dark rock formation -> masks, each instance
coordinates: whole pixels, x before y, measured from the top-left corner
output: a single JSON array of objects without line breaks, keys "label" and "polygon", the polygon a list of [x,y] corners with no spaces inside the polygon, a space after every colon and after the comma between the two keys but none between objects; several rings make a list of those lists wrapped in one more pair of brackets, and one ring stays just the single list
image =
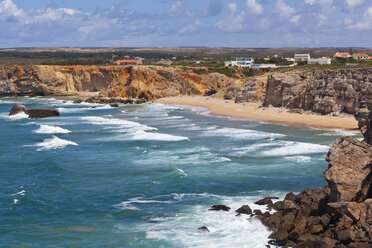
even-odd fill
[{"label": "dark rock formation", "polygon": [[9,115],[14,115],[19,113],[22,112],[26,113],[29,117],[29,118],[34,119],[43,118],[60,116],[60,114],[58,110],[45,108],[32,109],[28,109],[23,105],[17,104],[13,106],[13,107],[11,110]]},{"label": "dark rock formation", "polygon": [[23,105],[19,104],[15,104],[11,110],[10,109],[10,114],[8,115],[15,115],[22,112],[26,113],[27,112],[27,108]]},{"label": "dark rock formation", "polygon": [[[328,168],[324,173],[328,184],[326,188],[307,189],[296,195],[292,193],[287,194],[284,200],[275,203],[277,212],[273,214],[256,216],[274,233],[270,236],[274,238],[279,245],[286,247],[290,245],[296,247],[371,247],[372,241],[372,145],[357,140],[351,137],[342,137],[335,142],[327,156]],[[269,198],[261,202],[270,204]]]},{"label": "dark rock formation", "polygon": [[[307,189],[296,195],[290,192],[283,201],[276,202],[273,207],[277,212],[267,215],[258,215],[257,218],[273,232],[271,236],[280,245],[284,247],[335,247],[340,248],[365,247],[372,248],[372,145],[363,141],[359,141],[351,137],[341,137],[335,141],[326,158],[330,164],[324,173],[328,185],[323,188]],[[366,142],[370,138],[368,130],[371,119],[371,112],[364,109],[358,111],[357,117],[361,128],[367,127],[363,132]],[[269,198],[265,198],[260,202],[267,205],[271,204]]]},{"label": "dark rock formation", "polygon": [[252,212],[251,208],[247,205],[243,205],[243,206],[236,210],[235,212],[239,213],[237,214],[242,214],[251,215],[252,213]]},{"label": "dark rock formation", "polygon": [[208,228],[205,226],[201,226],[203,227],[198,228],[198,233],[209,233],[210,232]]},{"label": "dark rock formation", "polygon": [[231,208],[224,205],[214,205],[208,210],[217,211],[222,211],[220,210],[225,211],[229,211],[230,209]]}]

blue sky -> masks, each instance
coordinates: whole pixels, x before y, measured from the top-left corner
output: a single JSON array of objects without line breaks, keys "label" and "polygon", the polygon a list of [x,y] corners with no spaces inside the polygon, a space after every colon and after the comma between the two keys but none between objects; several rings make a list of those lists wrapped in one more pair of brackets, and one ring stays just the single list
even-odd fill
[{"label": "blue sky", "polygon": [[372,0],[0,0],[0,48],[17,47],[66,46],[113,46],[136,47],[180,46],[255,47],[351,47],[372,47]]}]

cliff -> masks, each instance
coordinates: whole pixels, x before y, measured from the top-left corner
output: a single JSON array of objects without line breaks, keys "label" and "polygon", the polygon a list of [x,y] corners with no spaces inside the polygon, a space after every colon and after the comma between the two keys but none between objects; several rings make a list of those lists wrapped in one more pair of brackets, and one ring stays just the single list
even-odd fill
[{"label": "cliff", "polygon": [[283,107],[289,109],[301,109],[305,111],[311,111],[322,114],[341,113],[354,114],[361,102],[371,100],[372,90],[372,68],[367,68],[363,69],[325,70],[312,72],[300,71],[294,71],[283,73],[278,72],[269,74],[265,81],[254,78],[247,81],[241,88],[236,91],[235,102],[239,103],[243,102],[260,101],[264,107],[272,106],[275,107]]},{"label": "cliff", "polygon": [[273,214],[263,214],[256,216],[273,232],[270,237],[274,239],[270,243],[276,243],[285,247],[289,247],[346,248],[370,248],[372,243],[372,124],[372,110],[371,105],[364,102],[355,114],[364,137],[364,141],[360,141],[352,137],[341,137],[335,141],[326,158],[329,163],[328,168],[324,171],[324,176],[328,184],[325,188],[307,189],[296,195],[292,193],[287,194],[284,200],[275,203],[269,202],[268,208],[278,210]]},{"label": "cliff", "polygon": [[0,96],[18,96],[31,95],[38,96],[75,94],[81,92],[100,92],[101,96],[110,97],[135,98],[142,98],[149,100],[169,96],[176,96],[186,94],[200,94],[207,89],[214,88],[225,87],[231,83],[232,79],[220,74],[214,73],[199,76],[194,73],[174,68],[134,66],[43,66],[0,66]]}]

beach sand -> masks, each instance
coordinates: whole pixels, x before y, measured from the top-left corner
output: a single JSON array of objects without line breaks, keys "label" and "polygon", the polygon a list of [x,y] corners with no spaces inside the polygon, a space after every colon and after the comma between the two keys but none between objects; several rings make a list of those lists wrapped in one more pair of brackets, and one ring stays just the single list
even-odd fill
[{"label": "beach sand", "polygon": [[194,106],[203,107],[209,109],[213,114],[218,115],[253,119],[270,122],[270,123],[285,124],[303,126],[307,126],[323,128],[337,128],[351,130],[358,130],[358,124],[354,117],[350,116],[333,116],[302,113],[304,114],[290,113],[285,110],[277,108],[258,108],[258,105],[253,103],[235,103],[230,100],[225,100],[220,98],[196,96],[180,96],[178,97],[169,97],[156,100],[156,102],[165,104]]}]

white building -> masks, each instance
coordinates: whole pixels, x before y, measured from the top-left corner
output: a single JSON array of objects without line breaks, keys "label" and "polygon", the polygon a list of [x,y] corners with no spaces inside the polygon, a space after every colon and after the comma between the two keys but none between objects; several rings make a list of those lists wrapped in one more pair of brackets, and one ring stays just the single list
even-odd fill
[{"label": "white building", "polygon": [[254,63],[254,59],[252,58],[236,58],[235,60],[229,61],[225,61],[225,66],[234,66],[243,67],[247,67],[251,68],[252,66],[253,61]]},{"label": "white building", "polygon": [[261,69],[276,68],[280,68],[275,64],[252,64],[251,68],[256,69]]},{"label": "white building", "polygon": [[362,53],[360,54],[353,54],[352,56],[354,59],[367,60],[369,59],[369,55],[365,54],[366,53]]},{"label": "white building", "polygon": [[295,54],[294,58],[296,62],[297,61],[308,61],[310,58],[310,54]]},{"label": "white building", "polygon": [[321,65],[324,64],[331,64],[332,61],[331,58],[327,57],[321,57],[323,58],[310,59],[308,60],[308,64],[317,64]]}]

